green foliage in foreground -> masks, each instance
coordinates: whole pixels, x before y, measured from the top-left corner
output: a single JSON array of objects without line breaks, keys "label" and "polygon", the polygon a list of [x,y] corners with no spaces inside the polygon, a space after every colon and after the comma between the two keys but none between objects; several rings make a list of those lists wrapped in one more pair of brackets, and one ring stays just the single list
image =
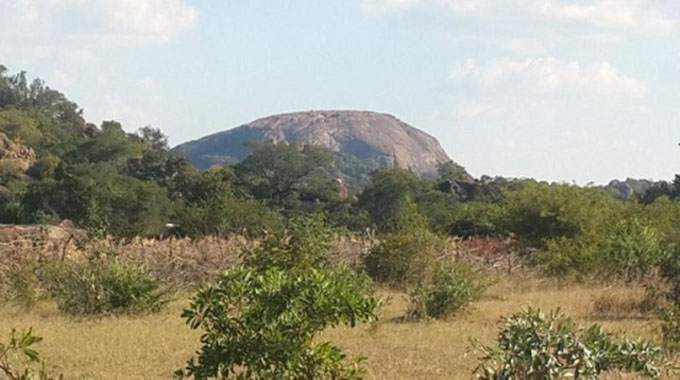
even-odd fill
[{"label": "green foliage in foreground", "polygon": [[[34,335],[31,329],[24,331],[20,331],[12,330],[9,343],[0,343],[0,379],[17,380],[46,380],[55,379],[55,377],[49,376],[45,370],[44,365],[38,352],[32,347],[43,339]],[[57,379],[63,379],[60,375]]]},{"label": "green foliage in foreground", "polygon": [[463,308],[471,302],[479,298],[483,292],[485,287],[476,275],[468,266],[461,264],[447,264],[435,268],[430,278],[421,282],[410,294],[411,304],[409,316],[415,318],[428,318],[442,319]]},{"label": "green foliage in foreground", "polygon": [[314,338],[326,328],[341,325],[355,326],[358,322],[377,320],[376,311],[382,301],[370,295],[370,279],[347,268],[330,268],[327,258],[331,235],[320,216],[312,219],[295,218],[287,233],[281,236],[272,235],[258,248],[244,257],[244,264],[219,276],[215,284],[199,291],[192,299],[191,306],[182,314],[192,328],[205,330],[201,340],[202,346],[197,357],[189,361],[186,368],[176,373],[178,377],[191,376],[200,379],[214,377],[245,379],[257,378],[290,379],[351,379],[360,377],[361,371],[357,360],[348,367],[346,355],[338,348],[327,342],[318,342]]},{"label": "green foliage in foreground", "polygon": [[213,377],[248,379],[257,378],[319,379],[326,378],[358,378],[360,373],[357,367],[345,367],[346,355],[338,348],[326,342],[320,343],[314,341],[315,336],[326,328],[343,324],[354,327],[358,322],[376,320],[375,310],[380,302],[375,298],[366,296],[369,282],[349,269],[325,271],[313,270],[294,276],[281,269],[272,269],[261,274],[243,268],[220,275],[216,285],[202,290],[192,300],[191,306],[183,314],[192,328],[202,328],[205,332],[201,338],[202,347],[198,354],[198,358],[189,362],[185,374],[199,379]]},{"label": "green foliage in foreground", "polygon": [[131,261],[123,261],[115,259],[94,259],[94,260],[56,265],[48,276],[47,284],[51,297],[55,299],[60,310],[73,315],[134,314],[157,312],[170,300],[167,291],[163,290],[160,281],[152,277],[146,269]]},{"label": "green foliage in foreground", "polygon": [[482,363],[478,368],[478,378],[488,380],[523,379],[551,379],[574,378],[597,379],[602,372],[613,370],[634,371],[655,378],[660,374],[659,364],[662,354],[661,348],[642,342],[633,342],[626,338],[615,340],[598,325],[593,325],[586,329],[577,326],[574,321],[561,315],[557,312],[552,312],[547,316],[538,309],[528,308],[506,319],[505,324],[498,337],[498,348],[481,347],[483,352]]}]

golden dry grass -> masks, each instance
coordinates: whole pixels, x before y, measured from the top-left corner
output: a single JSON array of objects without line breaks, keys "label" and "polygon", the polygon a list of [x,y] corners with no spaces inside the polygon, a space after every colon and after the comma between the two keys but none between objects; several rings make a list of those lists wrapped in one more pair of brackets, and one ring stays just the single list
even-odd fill
[{"label": "golden dry grass", "polygon": [[[563,285],[532,278],[506,277],[491,287],[483,299],[472,304],[468,309],[446,321],[403,323],[398,321],[408,307],[405,295],[387,291],[380,292],[393,299],[381,312],[382,320],[373,326],[364,325],[355,329],[341,328],[326,331],[322,337],[339,345],[352,354],[367,357],[367,379],[470,379],[477,364],[476,354],[470,350],[470,337],[490,345],[495,341],[501,316],[513,314],[523,306],[536,306],[547,310],[556,308],[584,323],[600,323],[610,331],[623,331],[632,337],[642,337],[656,341],[660,339],[658,321],[653,318],[596,319],[593,310],[593,301],[612,289],[602,286],[591,287],[571,284]],[[36,310],[26,314],[7,307],[0,310],[0,332],[8,331],[13,327],[31,327],[45,339],[38,347],[50,369],[65,375],[67,379],[91,378],[102,379],[139,379],[170,378],[174,370],[182,366],[198,347],[198,332],[188,329],[179,315],[186,302],[184,297],[159,314],[140,317],[119,317],[80,321],[61,315],[52,305],[43,304]],[[640,289],[619,287],[617,291],[622,294],[630,292],[631,297],[639,297]],[[614,373],[607,378],[635,378]]]},{"label": "golden dry grass", "polygon": [[[80,247],[70,244],[66,246],[49,241],[44,241],[27,239],[14,241],[10,243],[0,243],[0,285],[5,281],[3,277],[9,269],[51,260],[74,260],[105,255],[132,260],[146,266],[155,277],[163,279],[164,283],[179,288],[193,288],[197,284],[204,283],[213,279],[217,273],[235,266],[241,261],[241,256],[261,243],[236,234],[220,238],[216,237],[173,239],[164,240],[135,238],[131,240],[116,241],[111,239],[91,241]],[[366,254],[377,242],[373,234],[369,232],[364,234],[336,235],[330,250],[330,258],[336,264],[356,268],[360,267]]]}]

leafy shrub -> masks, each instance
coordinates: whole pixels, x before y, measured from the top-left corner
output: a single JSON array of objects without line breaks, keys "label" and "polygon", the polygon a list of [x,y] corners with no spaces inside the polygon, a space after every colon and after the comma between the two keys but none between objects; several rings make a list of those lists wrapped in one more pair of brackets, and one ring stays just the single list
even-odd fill
[{"label": "leafy shrub", "polygon": [[0,162],[0,178],[9,178],[17,176],[23,172],[22,164],[19,160],[5,159]]},{"label": "leafy shrub", "polygon": [[409,316],[417,318],[429,317],[439,319],[444,318],[464,307],[482,294],[484,287],[469,267],[459,264],[453,265],[449,264],[437,267],[429,280],[421,282],[410,294],[411,304]]},{"label": "leafy shrub", "polygon": [[322,214],[317,214],[310,217],[293,217],[290,221],[286,230],[281,233],[270,233],[265,237],[261,246],[251,252],[245,252],[243,259],[244,265],[259,271],[265,271],[273,267],[278,267],[293,271],[326,267],[330,261],[330,250],[333,240],[333,232],[330,226],[326,223],[325,218]]},{"label": "leafy shrub", "polygon": [[450,213],[450,218],[448,227],[448,231],[451,235],[463,237],[476,236],[502,236],[507,235],[507,231],[503,228],[504,214],[505,210],[501,205],[492,203],[474,201],[460,204],[454,211]]},{"label": "leafy shrub", "polygon": [[57,267],[49,277],[48,283],[50,295],[56,300],[60,310],[73,315],[91,315],[117,313],[143,313],[159,311],[169,300],[167,291],[162,290],[160,281],[152,277],[146,269],[131,261],[124,261],[116,259],[96,259],[83,262],[68,263]]},{"label": "leafy shrub", "polygon": [[[215,285],[204,289],[192,298],[191,306],[183,314],[192,328],[202,328],[205,332],[201,338],[202,347],[199,352],[197,361],[192,359],[186,367],[186,375],[203,378],[220,376],[224,378],[288,378],[292,379],[335,378],[356,378],[359,374],[355,369],[345,367],[343,362],[346,357],[340,349],[325,342],[319,343],[314,341],[315,336],[329,326],[346,325],[354,326],[361,321],[370,321],[376,319],[375,311],[379,303],[378,299],[366,295],[370,281],[350,270],[323,271],[313,269],[294,276],[282,269],[272,269],[260,274],[244,268],[222,274]],[[183,370],[178,375],[185,375]]]},{"label": "leafy shrub", "polygon": [[399,216],[396,231],[382,236],[380,244],[371,249],[365,260],[365,266],[368,273],[374,280],[393,286],[401,287],[421,281],[425,276],[432,263],[435,252],[440,244],[440,239],[429,230],[426,219],[420,214],[412,201],[408,200]]},{"label": "leafy shrub", "polygon": [[670,290],[668,291],[667,298],[673,303],[680,306],[680,252],[676,247],[666,258],[660,267],[660,272],[661,276],[670,286]]},{"label": "leafy shrub", "polygon": [[596,379],[601,372],[612,370],[620,370],[641,372],[650,377],[658,377],[660,370],[658,366],[662,354],[661,349],[644,342],[633,342],[625,338],[617,342],[597,324],[586,329],[576,326],[574,321],[561,315],[557,312],[551,312],[548,317],[538,309],[528,308],[506,319],[505,324],[498,337],[498,348],[482,347],[484,354],[481,365],[477,368],[478,378],[491,380],[510,379],[546,379],[579,378]]},{"label": "leafy shrub", "polygon": [[[36,379],[47,380],[54,379],[54,377],[49,376],[45,370],[43,363],[38,352],[32,347],[43,339],[33,334],[31,329],[28,330],[19,332],[12,330],[10,340],[7,344],[0,343],[0,378],[11,380],[32,380]],[[58,379],[63,378],[59,375]]]},{"label": "leafy shrub", "polygon": [[192,299],[191,305],[183,314],[192,329],[204,329],[201,339],[202,346],[197,358],[189,361],[185,369],[177,371],[177,377],[191,376],[198,378],[219,377],[228,378],[319,379],[323,378],[346,379],[359,378],[361,372],[357,366],[346,366],[346,355],[338,348],[327,342],[318,342],[314,338],[326,328],[341,325],[355,326],[358,322],[375,320],[380,299],[369,295],[370,279],[344,268],[334,269],[327,264],[326,227],[319,218],[294,220],[287,236],[271,237],[260,247],[248,255],[240,267],[219,276],[216,284],[200,290]]},{"label": "leafy shrub", "polygon": [[183,231],[190,237],[217,236],[223,236],[233,233],[244,233],[250,236],[259,236],[266,230],[280,229],[280,215],[268,209],[262,204],[256,200],[239,198],[231,194],[226,195],[219,195],[207,201],[198,203],[181,203],[172,216],[172,220],[182,227]]},{"label": "leafy shrub", "polygon": [[32,309],[39,301],[45,297],[43,286],[39,272],[41,271],[35,265],[22,263],[9,266],[2,271],[0,278],[4,279],[2,286],[3,292],[3,298],[8,301],[18,305],[26,309]]},{"label": "leafy shrub", "polygon": [[680,351],[680,307],[678,306],[659,310],[659,316],[662,322],[662,327],[663,345],[666,350],[670,352],[675,352]]},{"label": "leafy shrub", "polygon": [[614,276],[629,281],[641,278],[650,273],[662,263],[667,258],[667,249],[661,236],[655,228],[647,222],[635,217],[628,217],[610,223],[595,230],[585,233],[573,238],[564,238],[552,239],[547,242],[547,251],[537,259],[538,263],[544,265],[548,273],[554,275],[565,275],[570,273],[587,274],[598,273]]},{"label": "leafy shrub", "polygon": [[595,210],[594,206],[604,205],[604,198],[614,201],[613,197],[607,195],[602,191],[591,189],[583,189],[575,186],[537,183],[528,182],[520,191],[513,191],[506,194],[506,228],[520,240],[530,245],[541,247],[548,239],[562,237],[574,237],[592,222],[592,215]]}]

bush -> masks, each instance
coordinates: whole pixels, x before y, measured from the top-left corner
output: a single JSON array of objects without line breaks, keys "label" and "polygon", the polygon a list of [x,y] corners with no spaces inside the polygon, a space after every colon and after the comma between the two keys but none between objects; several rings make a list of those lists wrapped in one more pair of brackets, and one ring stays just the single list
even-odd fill
[{"label": "bush", "polygon": [[471,202],[462,203],[451,213],[447,232],[451,235],[460,237],[481,236],[502,236],[509,235],[502,225],[505,217],[505,210],[502,205],[476,201]]},{"label": "bush", "polygon": [[201,328],[205,331],[201,338],[202,347],[198,353],[198,360],[191,359],[184,371],[178,371],[178,376],[238,378],[306,379],[339,378],[347,379],[356,378],[359,374],[356,368],[346,367],[344,363],[346,356],[340,349],[326,342],[320,343],[315,341],[316,335],[328,327],[344,324],[354,327],[358,322],[375,320],[379,300],[373,297],[367,296],[369,280],[349,270],[322,271],[313,269],[294,276],[282,269],[271,269],[261,274],[242,268],[222,274],[215,285],[202,290],[192,298],[191,306],[182,314],[193,329]]},{"label": "bush", "polygon": [[244,265],[260,272],[276,267],[284,268],[291,271],[302,271],[312,268],[322,268],[328,266],[330,262],[330,255],[329,251],[333,242],[333,229],[326,223],[325,218],[321,213],[310,217],[293,217],[290,221],[286,230],[281,233],[269,233],[264,239],[261,246],[252,252],[245,252],[243,259]]},{"label": "bush", "polygon": [[50,274],[48,281],[49,293],[56,301],[60,310],[73,315],[88,315],[126,313],[136,314],[140,313],[157,312],[169,301],[168,292],[161,289],[161,282],[151,276],[145,268],[131,261],[124,261],[116,259],[95,259],[90,261],[64,264],[55,268],[54,273]]},{"label": "bush", "polygon": [[668,300],[677,305],[680,305],[680,249],[674,248],[661,265],[660,270],[661,277],[670,285],[670,289],[667,295]]},{"label": "bush", "polygon": [[551,312],[549,316],[537,309],[529,308],[505,319],[505,326],[499,334],[498,348],[482,347],[484,354],[481,365],[477,368],[478,378],[491,380],[510,379],[547,379],[580,378],[596,379],[601,372],[612,370],[619,370],[639,372],[651,377],[658,377],[660,372],[658,366],[662,353],[661,349],[644,342],[633,342],[625,338],[617,342],[597,325],[584,329],[577,326],[574,321],[561,315],[557,312]]},{"label": "bush", "polygon": [[[31,329],[28,330],[19,332],[12,330],[10,340],[7,344],[0,343],[0,378],[10,380],[31,380],[36,379],[47,380],[56,379],[48,375],[38,352],[32,347],[43,339],[33,334]],[[60,375],[57,379],[63,379]]]},{"label": "bush", "polygon": [[33,308],[41,299],[45,298],[43,284],[40,275],[41,271],[37,264],[29,264],[23,263],[9,266],[3,270],[0,277],[5,281],[2,287],[3,293],[2,298],[7,301],[11,302],[18,305],[27,310]]},{"label": "bush", "polygon": [[380,244],[371,249],[365,260],[366,271],[375,281],[398,287],[404,287],[411,284],[415,284],[425,278],[426,274],[432,263],[435,252],[441,244],[441,240],[428,229],[427,221],[418,211],[414,203],[409,200],[399,216],[396,231],[382,236]]},{"label": "bush", "polygon": [[428,317],[438,319],[444,318],[461,309],[480,296],[484,292],[484,287],[469,267],[460,264],[454,265],[449,264],[436,268],[428,281],[422,282],[410,293],[411,307],[408,313],[410,317],[419,318]]},{"label": "bush", "polygon": [[608,225],[572,238],[564,238],[552,239],[547,242],[547,251],[536,259],[538,263],[544,265],[548,273],[554,275],[564,275],[572,273],[583,274],[591,274],[596,273],[613,276],[629,281],[642,278],[650,273],[662,263],[667,258],[667,249],[658,231],[648,223],[636,217],[628,217],[608,223]]},{"label": "bush", "polygon": [[233,195],[219,195],[209,201],[197,203],[180,202],[172,216],[172,220],[182,227],[184,233],[193,238],[208,236],[223,236],[234,233],[241,233],[251,236],[260,236],[264,231],[280,229],[281,221],[280,215],[268,209],[258,201],[250,199],[241,199]]},{"label": "bush", "polygon": [[256,378],[287,379],[358,379],[361,372],[357,366],[346,366],[346,354],[328,342],[318,342],[315,337],[326,328],[341,325],[355,326],[358,322],[375,320],[380,300],[370,295],[368,276],[358,274],[348,269],[331,269],[327,261],[327,229],[319,217],[311,219],[298,219],[294,221],[287,236],[270,236],[263,245],[248,255],[240,267],[220,275],[215,285],[200,290],[192,299],[191,305],[183,314],[192,329],[204,329],[197,359],[190,360],[185,369],[175,372],[178,377],[192,376],[196,378],[214,377],[247,379]]},{"label": "bush", "polygon": [[672,353],[680,351],[680,306],[676,306],[660,310],[659,315],[662,322],[662,327],[663,345],[666,350]]}]

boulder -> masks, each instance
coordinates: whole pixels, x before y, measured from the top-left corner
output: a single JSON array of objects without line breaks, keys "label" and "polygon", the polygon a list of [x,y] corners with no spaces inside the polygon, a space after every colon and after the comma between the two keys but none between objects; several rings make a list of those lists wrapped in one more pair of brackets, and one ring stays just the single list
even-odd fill
[{"label": "boulder", "polygon": [[0,132],[0,161],[9,164],[6,166],[13,166],[18,168],[22,172],[26,171],[31,166],[32,166],[36,159],[36,155],[33,149],[14,142],[4,133]]}]

